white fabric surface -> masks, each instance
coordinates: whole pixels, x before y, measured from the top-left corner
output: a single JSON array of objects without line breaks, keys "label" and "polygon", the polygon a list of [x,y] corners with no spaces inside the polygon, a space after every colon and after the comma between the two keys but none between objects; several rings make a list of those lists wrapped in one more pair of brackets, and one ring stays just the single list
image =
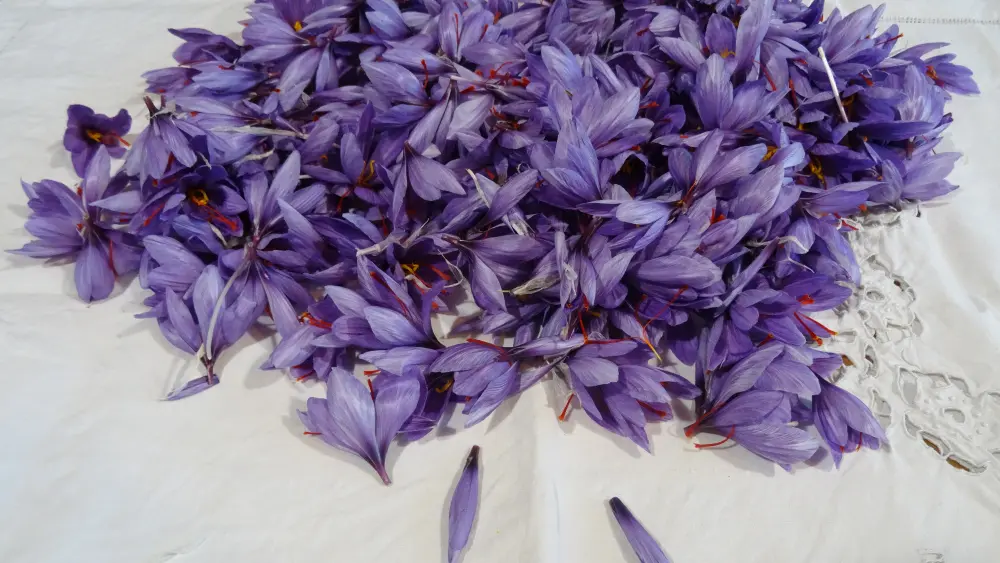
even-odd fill
[{"label": "white fabric surface", "polygon": [[[306,436],[293,412],[322,388],[256,369],[274,344],[266,332],[245,340],[224,358],[222,386],[177,404],[158,401],[177,375],[195,376],[195,364],[170,348],[151,321],[131,318],[143,309],[138,284],[119,289],[110,301],[87,306],[73,295],[72,269],[4,254],[0,259],[0,339],[3,343],[0,397],[0,562],[442,562],[448,497],[470,445],[482,445],[482,504],[466,562],[634,562],[605,502],[620,495],[676,562],[991,562],[1000,559],[1000,263],[996,243],[1000,166],[993,136],[1000,128],[996,99],[1000,89],[1000,4],[990,0],[896,0],[886,17],[932,22],[903,24],[903,46],[928,41],[951,41],[961,63],[975,70],[983,95],[955,100],[946,147],[966,153],[952,177],[963,188],[942,205],[925,206],[921,219],[904,212],[895,227],[870,227],[855,239],[862,258],[877,251],[880,262],[865,266],[865,289],[876,289],[834,320],[844,332],[829,345],[853,358],[840,384],[861,394],[886,420],[892,450],[848,456],[839,471],[827,460],[786,473],[736,447],[696,452],[675,420],[651,428],[654,456],[597,428],[578,410],[563,424],[556,417],[566,397],[555,382],[544,382],[473,430],[445,431],[389,455],[394,485],[386,489],[365,465]],[[142,125],[140,72],[173,63],[169,55],[178,43],[165,28],[194,26],[238,34],[244,0],[0,0],[0,248],[17,248],[29,239],[21,226],[28,213],[18,179],[76,181],[61,145],[66,105],[79,101],[107,114],[126,106]]]}]

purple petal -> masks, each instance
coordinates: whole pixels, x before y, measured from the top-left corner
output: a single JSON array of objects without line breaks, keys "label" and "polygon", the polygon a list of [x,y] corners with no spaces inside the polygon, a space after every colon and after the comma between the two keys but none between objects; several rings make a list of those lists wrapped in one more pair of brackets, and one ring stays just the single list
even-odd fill
[{"label": "purple petal", "polygon": [[487,311],[507,311],[502,288],[496,274],[485,262],[474,255],[469,258],[472,263],[472,267],[470,283],[473,296],[476,304]]},{"label": "purple petal", "polygon": [[781,424],[760,424],[756,425],[735,427],[732,439],[759,456],[784,466],[808,460],[815,454],[820,445],[809,433],[804,430]]},{"label": "purple petal", "polygon": [[494,411],[508,397],[518,389],[518,375],[519,363],[508,364],[500,364],[504,369],[494,377],[490,379],[486,387],[472,405],[469,410],[465,426],[470,427],[482,421]]},{"label": "purple petal", "polygon": [[449,513],[448,563],[454,563],[461,552],[466,546],[475,520],[479,499],[479,446],[473,446],[467,458],[452,498]]},{"label": "purple petal", "polygon": [[669,59],[692,71],[697,71],[701,65],[705,62],[705,56],[699,49],[692,44],[682,39],[671,37],[660,37],[656,39],[661,49]]},{"label": "purple petal", "polygon": [[429,372],[456,372],[474,369],[495,362],[502,353],[500,349],[484,344],[470,342],[452,345],[446,348],[437,359],[429,367]]},{"label": "purple petal", "polygon": [[[406,422],[413,414],[417,407],[421,396],[421,382],[415,378],[403,376],[401,377],[389,377],[387,382],[379,386],[374,402],[375,406],[375,418],[377,423],[376,438],[381,461],[384,465],[385,456],[392,441]],[[379,475],[389,484],[383,468]]]},{"label": "purple petal", "polygon": [[407,150],[407,157],[406,168],[409,175],[410,184],[421,197],[433,202],[436,198],[429,199],[422,194],[431,194],[443,191],[459,195],[465,195],[465,190],[460,184],[452,171],[437,161],[416,153],[411,150]]},{"label": "purple petal", "polygon": [[619,373],[618,366],[614,363],[606,359],[593,357],[587,357],[583,358],[575,358],[566,362],[570,372],[586,386],[590,387],[605,384],[616,382],[619,378]]},{"label": "purple petal", "polygon": [[323,51],[317,48],[313,48],[305,51],[292,60],[285,69],[277,86],[280,91],[278,98],[281,108],[285,111],[291,110],[299,101],[304,91],[313,79]]},{"label": "purple petal", "polygon": [[218,384],[220,380],[217,376],[203,376],[187,383],[184,387],[169,394],[166,398],[167,401],[173,401],[185,398],[202,392]]},{"label": "purple petal", "polygon": [[482,367],[470,370],[456,372],[452,389],[456,395],[470,397],[479,395],[494,380],[506,372],[509,366],[506,362],[493,362]]},{"label": "purple petal", "polygon": [[783,350],[782,346],[768,346],[759,349],[738,362],[726,373],[721,373],[717,384],[713,385],[710,395],[713,404],[721,404],[727,402],[734,394],[751,389],[767,367],[780,355]]},{"label": "purple petal", "polygon": [[95,243],[84,245],[77,258],[74,277],[77,291],[80,298],[84,301],[89,302],[103,299],[109,296],[114,287],[115,278],[109,263],[108,255],[100,245]]},{"label": "purple petal", "polygon": [[412,346],[426,341],[427,337],[404,316],[396,311],[380,307],[367,307],[365,311],[365,316],[376,338],[391,347],[402,346]]},{"label": "purple petal", "polygon": [[195,322],[187,305],[183,301],[174,291],[167,289],[165,293],[165,300],[167,315],[176,333],[184,344],[184,349],[188,352],[192,354],[196,353],[201,344],[201,339],[199,329]]},{"label": "purple petal", "polygon": [[614,516],[631,547],[635,551],[640,563],[670,563],[669,559],[656,541],[634,516],[619,498],[615,497],[610,500],[610,505]]},{"label": "purple petal", "polygon": [[403,375],[410,369],[426,367],[438,357],[439,351],[427,348],[402,346],[382,351],[372,351],[361,354],[360,358],[370,363],[379,369],[392,374]]},{"label": "purple petal", "polygon": [[696,288],[706,287],[721,280],[721,272],[718,267],[705,257],[698,255],[690,256],[668,255],[645,261],[636,269],[636,276],[640,281],[676,287],[685,285]]},{"label": "purple petal", "polygon": [[327,403],[329,415],[330,428],[325,430],[329,432],[341,449],[358,456],[366,461],[375,469],[386,484],[390,483],[377,442],[376,433],[376,416],[375,405],[368,388],[350,373],[338,368],[333,368],[327,380]]}]

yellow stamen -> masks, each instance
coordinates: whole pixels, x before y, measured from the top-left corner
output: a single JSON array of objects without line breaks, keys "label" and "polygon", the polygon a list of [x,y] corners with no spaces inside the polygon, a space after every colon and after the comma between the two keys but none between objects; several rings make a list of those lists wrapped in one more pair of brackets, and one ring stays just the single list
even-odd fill
[{"label": "yellow stamen", "polygon": [[196,188],[188,192],[188,197],[195,205],[200,206],[206,206],[209,202],[209,198],[207,193],[204,189],[200,188]]},{"label": "yellow stamen", "polygon": [[98,131],[88,129],[86,132],[87,137],[95,142],[99,143],[103,143],[103,134]]},{"label": "yellow stamen", "polygon": [[724,49],[720,54],[722,58],[728,58],[735,55],[736,54],[732,51],[728,49]]},{"label": "yellow stamen", "polygon": [[301,21],[297,21],[293,23],[293,28],[295,32],[301,32],[303,28],[304,27],[302,22]]},{"label": "yellow stamen", "polygon": [[816,176],[820,181],[824,181],[824,176],[820,162],[815,158],[811,158],[809,164],[809,168],[810,172]]},{"label": "yellow stamen", "polygon": [[763,158],[764,161],[767,161],[771,159],[777,151],[779,147],[773,146],[768,146],[765,154]]}]

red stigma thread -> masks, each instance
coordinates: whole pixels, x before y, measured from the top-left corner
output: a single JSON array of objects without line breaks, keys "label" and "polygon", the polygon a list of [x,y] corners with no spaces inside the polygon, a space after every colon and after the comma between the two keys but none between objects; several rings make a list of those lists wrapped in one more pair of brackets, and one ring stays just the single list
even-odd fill
[{"label": "red stigma thread", "polygon": [[154,209],[150,214],[143,222],[143,227],[148,227],[157,215],[163,210],[165,206],[165,202]]},{"label": "red stigma thread", "polygon": [[666,418],[669,416],[667,412],[656,408],[645,402],[641,401],[637,401],[639,405],[647,409],[655,414],[661,418]]},{"label": "red stigma thread", "polygon": [[575,393],[571,393],[565,404],[565,405],[558,417],[559,421],[565,421],[567,417],[571,403],[574,397],[575,397]]},{"label": "red stigma thread", "polygon": [[725,403],[719,403],[698,417],[695,422],[685,429],[685,436],[690,438],[696,433],[701,424],[709,417],[719,410]]},{"label": "red stigma thread", "polygon": [[695,448],[699,449],[703,449],[716,447],[726,443],[734,436],[735,432],[735,425],[730,428],[728,433],[725,438],[719,441],[707,444],[695,444]]}]

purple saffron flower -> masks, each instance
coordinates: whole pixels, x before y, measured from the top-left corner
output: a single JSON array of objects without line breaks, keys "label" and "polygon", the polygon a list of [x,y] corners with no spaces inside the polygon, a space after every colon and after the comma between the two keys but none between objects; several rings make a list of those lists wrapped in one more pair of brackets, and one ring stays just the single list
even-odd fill
[{"label": "purple saffron flower", "polygon": [[617,497],[613,497],[609,502],[613,514],[627,540],[637,556],[640,563],[670,563],[670,560],[656,541],[635,517],[622,501]]},{"label": "purple saffron flower", "polygon": [[[140,176],[143,180],[148,177],[158,180],[165,178],[177,163],[185,167],[192,167],[197,161],[196,154],[192,148],[189,136],[184,133],[174,115],[165,107],[157,108],[147,96],[145,100],[150,116],[150,124],[136,139],[126,158],[125,169],[130,176]],[[187,128],[194,127],[188,124]]]},{"label": "purple saffron flower", "polygon": [[124,108],[114,117],[96,113],[87,106],[75,104],[69,106],[67,127],[63,140],[64,147],[70,152],[74,168],[80,177],[84,177],[91,161],[99,148],[103,146],[111,157],[118,158],[124,156],[129,143],[122,138],[131,129],[131,118]]},{"label": "purple saffron flower", "polygon": [[393,439],[416,409],[420,395],[420,383],[416,378],[387,376],[377,378],[381,384],[370,390],[350,373],[335,367],[327,381],[327,395],[325,399],[311,398],[307,401],[307,410],[298,413],[309,434],[319,435],[329,445],[361,457],[372,466],[386,485],[392,484],[384,464],[386,453]]},{"label": "purple saffron flower", "polygon": [[867,406],[857,397],[833,384],[821,380],[821,392],[814,398],[813,405],[814,420],[820,434],[828,445],[838,467],[844,454],[854,451],[858,451],[864,446],[874,450],[879,448],[882,443],[887,441],[884,431]]},{"label": "purple saffron flower", "polygon": [[460,477],[453,494],[449,512],[448,562],[453,563],[458,560],[461,551],[465,548],[472,530],[478,507],[479,497],[479,446],[473,446],[467,458]]},{"label": "purple saffron flower", "polygon": [[45,181],[32,185],[22,184],[33,212],[25,228],[39,239],[13,252],[32,257],[42,258],[73,256],[76,263],[74,279],[79,297],[86,302],[104,299],[110,295],[117,277],[135,270],[138,266],[140,252],[134,239],[126,233],[113,228],[112,214],[102,209],[106,205],[113,209],[118,196],[103,199],[110,182],[110,156],[102,145],[96,151],[83,180],[81,188],[75,193],[64,185],[53,181]]}]

